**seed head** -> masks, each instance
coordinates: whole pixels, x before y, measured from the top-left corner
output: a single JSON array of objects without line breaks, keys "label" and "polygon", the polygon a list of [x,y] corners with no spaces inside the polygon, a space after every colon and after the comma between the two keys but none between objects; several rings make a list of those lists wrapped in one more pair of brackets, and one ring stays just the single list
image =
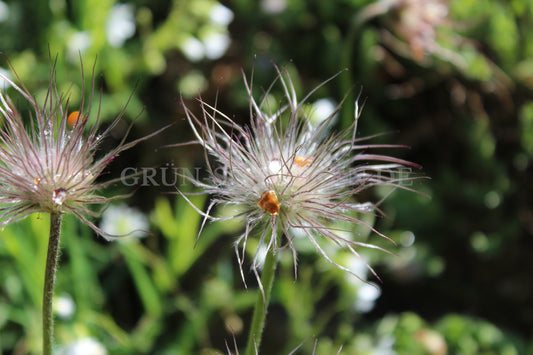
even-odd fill
[{"label": "seed head", "polygon": [[437,27],[447,25],[449,21],[447,17],[449,11],[447,1],[445,0],[427,0],[423,1],[411,0],[398,0],[389,2],[395,11],[393,12],[397,19],[392,23],[396,33],[407,42],[412,56],[416,61],[424,61],[426,54],[436,54],[442,51],[440,47],[436,41],[437,37]]},{"label": "seed head", "polygon": [[56,85],[55,63],[51,65],[48,90],[43,105],[39,106],[35,99],[22,83],[13,68],[14,81],[0,71],[0,78],[15,90],[31,108],[30,119],[26,122],[7,93],[7,86],[0,89],[0,225],[5,225],[22,219],[35,212],[66,214],[73,214],[103,236],[109,236],[88,220],[88,216],[93,216],[99,213],[89,209],[90,205],[106,205],[111,199],[97,194],[99,190],[115,181],[100,182],[96,181],[108,164],[123,151],[131,147],[141,140],[148,139],[151,135],[126,143],[127,132],[118,146],[105,153],[100,157],[96,157],[96,152],[102,140],[123,117],[124,109],[105,131],[98,133],[100,114],[97,111],[93,126],[89,127],[94,89],[94,73],[88,102],[83,98],[80,106],[73,109],[69,106],[69,98],[59,93]]},{"label": "seed head", "polygon": [[[325,259],[339,268],[351,273],[348,269],[334,262],[323,249],[317,239],[324,237],[358,255],[357,247],[380,248],[358,241],[353,228],[344,231],[338,223],[359,224],[364,222],[357,218],[357,213],[372,213],[374,205],[365,201],[357,201],[358,194],[369,187],[383,185],[406,188],[402,183],[412,178],[406,175],[405,171],[417,165],[394,157],[366,152],[373,149],[394,147],[390,145],[375,145],[361,144],[366,138],[356,138],[357,121],[362,111],[356,103],[354,123],[346,130],[330,134],[329,129],[336,111],[316,126],[311,123],[303,106],[315,89],[302,100],[298,102],[295,89],[287,72],[277,69],[278,75],[275,81],[266,91],[261,101],[255,101],[251,84],[243,74],[250,101],[250,126],[242,127],[216,108],[199,99],[204,117],[198,118],[185,106],[186,116],[199,144],[214,158],[217,167],[213,168],[208,159],[209,178],[207,182],[190,179],[197,186],[214,196],[206,212],[201,212],[205,220],[222,220],[242,217],[245,221],[245,231],[236,240],[235,249],[241,268],[241,277],[247,239],[255,231],[261,239],[252,264],[253,271],[260,266],[259,249],[280,248],[276,234],[283,233],[285,242],[292,251],[296,274],[296,251],[292,239],[298,235],[305,235]],[[219,205],[236,205],[240,211],[229,217],[216,217],[211,214],[213,207]],[[267,100],[275,84],[280,84],[285,94],[284,103],[275,107]],[[353,234],[351,238],[345,236],[346,232]],[[397,174],[403,169],[404,174]]]}]

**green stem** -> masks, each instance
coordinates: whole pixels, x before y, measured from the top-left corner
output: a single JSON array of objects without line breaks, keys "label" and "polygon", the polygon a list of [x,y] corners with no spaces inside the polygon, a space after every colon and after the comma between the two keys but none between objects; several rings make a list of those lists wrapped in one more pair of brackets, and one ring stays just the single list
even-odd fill
[{"label": "green stem", "polygon": [[48,248],[44,281],[42,314],[43,326],[43,355],[52,355],[54,327],[53,326],[53,300],[55,276],[57,269],[57,265],[59,250],[59,246],[61,226],[61,215],[57,213],[50,213],[50,231]]},{"label": "green stem", "polygon": [[259,289],[258,291],[249,335],[245,355],[257,355],[256,349],[258,350],[260,346],[264,326],[272,289],[278,257],[278,252],[271,248],[267,253],[260,281],[263,287],[263,294]]},{"label": "green stem", "polygon": [[[378,1],[363,8],[360,12],[355,15],[351,21],[349,29],[343,45],[343,49],[341,55],[341,68],[349,69],[352,67],[354,50],[356,45],[356,41],[360,39],[362,26],[372,19],[388,12],[392,6],[391,3],[383,1]],[[353,122],[355,113],[353,104],[354,100],[353,87],[354,84],[352,78],[353,74],[349,73],[350,74],[341,76],[341,88],[342,92],[346,93],[346,99],[347,104],[343,105],[341,114],[342,124],[343,127],[349,127]]]},{"label": "green stem", "polygon": [[[341,76],[340,82],[342,91],[346,96],[346,104],[343,105],[341,113],[342,125],[344,127],[348,127],[352,124],[354,115],[353,114],[353,107],[352,103],[354,99],[353,89],[352,87],[353,83],[352,78],[353,73],[350,72]],[[341,68],[348,69],[352,67],[353,57],[355,42],[358,37],[360,25],[359,21],[355,20],[352,20],[343,47],[341,55]]]}]

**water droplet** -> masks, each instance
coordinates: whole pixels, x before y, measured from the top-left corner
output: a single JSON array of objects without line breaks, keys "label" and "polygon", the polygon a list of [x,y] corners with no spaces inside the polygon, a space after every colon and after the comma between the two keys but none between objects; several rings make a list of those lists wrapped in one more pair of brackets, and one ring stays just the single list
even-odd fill
[{"label": "water droplet", "polygon": [[414,241],[415,241],[415,237],[414,233],[410,231],[405,231],[407,232],[403,232],[400,237],[400,242],[404,247],[408,247],[412,245],[413,245]]},{"label": "water droplet", "polygon": [[33,190],[36,191],[37,191],[39,185],[41,181],[41,179],[37,177],[35,178],[34,179],[34,184],[32,186]]},{"label": "water droplet", "polygon": [[54,189],[52,199],[54,203],[58,205],[62,205],[66,199],[67,197],[67,190],[63,188]]}]

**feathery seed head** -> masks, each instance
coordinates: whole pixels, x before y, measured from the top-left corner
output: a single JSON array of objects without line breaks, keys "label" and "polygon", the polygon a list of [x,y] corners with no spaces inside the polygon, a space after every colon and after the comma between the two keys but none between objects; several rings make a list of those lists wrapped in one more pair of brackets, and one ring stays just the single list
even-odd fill
[{"label": "feathery seed head", "polygon": [[151,135],[129,143],[125,143],[126,136],[117,147],[97,158],[95,154],[104,136],[116,125],[123,115],[123,110],[108,129],[98,134],[99,112],[92,127],[88,127],[93,97],[94,81],[94,73],[88,103],[82,99],[81,106],[69,114],[69,99],[58,92],[55,76],[55,63],[50,70],[49,86],[43,106],[39,106],[35,99],[22,83],[13,69],[14,81],[0,71],[0,79],[7,83],[28,103],[32,110],[30,120],[26,123],[7,93],[7,87],[0,87],[0,225],[5,225],[22,219],[35,212],[43,212],[64,214],[71,213],[75,215],[101,235],[108,236],[86,218],[97,214],[88,207],[94,204],[105,204],[110,200],[98,194],[97,190],[113,182],[96,183],[96,180],[105,168],[118,154]]},{"label": "feathery seed head", "polygon": [[[347,130],[336,133],[329,133],[329,126],[334,118],[335,112],[317,125],[311,123],[303,105],[318,87],[298,102],[295,89],[288,74],[278,69],[278,77],[266,91],[261,101],[255,101],[252,90],[252,83],[245,78],[245,84],[250,100],[250,126],[242,127],[216,108],[199,99],[204,117],[198,118],[185,106],[186,116],[199,144],[214,158],[218,167],[214,170],[209,162],[209,181],[205,182],[191,179],[194,184],[214,196],[206,213],[201,212],[206,220],[222,220],[239,217],[246,220],[245,230],[235,243],[235,251],[242,267],[247,240],[252,231],[259,231],[259,247],[279,248],[277,234],[282,232],[292,252],[296,271],[296,251],[292,241],[295,235],[305,235],[325,259],[339,268],[351,273],[348,269],[334,262],[316,239],[323,236],[357,254],[356,247],[380,248],[358,241],[356,235],[349,239],[344,236],[347,232],[353,234],[353,229],[342,230],[338,222],[358,224],[365,223],[356,217],[357,212],[367,213],[372,212],[375,206],[367,202],[356,202],[358,193],[372,186],[383,185],[405,188],[401,183],[413,178],[404,174],[409,168],[417,165],[394,157],[366,152],[373,149],[393,147],[389,145],[375,145],[361,144],[366,138],[356,138],[357,121],[361,112],[356,102],[355,121]],[[241,210],[231,217],[214,217],[210,212],[215,205],[239,205]],[[277,82],[285,93],[285,102],[276,108],[266,99]],[[257,252],[251,267],[255,270],[260,264]]]}]

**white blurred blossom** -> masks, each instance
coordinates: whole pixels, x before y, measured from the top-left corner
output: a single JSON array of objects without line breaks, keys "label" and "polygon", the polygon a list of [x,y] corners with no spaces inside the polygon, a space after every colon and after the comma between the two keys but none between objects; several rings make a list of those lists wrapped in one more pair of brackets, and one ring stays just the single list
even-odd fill
[{"label": "white blurred blossom", "polygon": [[92,43],[92,39],[90,33],[87,31],[78,31],[69,36],[67,42],[67,55],[70,60],[79,60],[80,53],[84,53],[90,47]]},{"label": "white blurred blossom", "polygon": [[129,207],[124,204],[111,206],[103,212],[100,227],[101,230],[110,235],[120,236],[123,235],[128,235],[134,237],[143,237],[147,235],[147,231],[149,227],[149,221],[146,215],[137,209]]},{"label": "white blurred blossom", "polygon": [[224,55],[230,44],[231,40],[229,34],[210,30],[200,35],[200,39],[193,37],[189,37],[184,40],[181,45],[181,48],[185,56],[192,62],[197,62],[205,58],[212,60],[218,59]]},{"label": "white blurred blossom", "polygon": [[320,99],[313,103],[312,108],[309,115],[309,119],[313,125],[318,125],[323,121],[334,115],[336,108],[337,110],[337,105],[333,99],[329,98]]},{"label": "white blurred blossom", "polygon": [[231,40],[227,33],[209,32],[201,38],[205,49],[205,54],[207,58],[212,60],[217,59],[223,56],[227,50],[230,44]]},{"label": "white blurred blossom", "polygon": [[66,319],[70,319],[74,313],[76,308],[75,302],[73,300],[71,296],[67,294],[63,294],[54,299],[54,309],[60,318]]},{"label": "white blurred blossom", "polygon": [[218,3],[212,7],[210,14],[210,18],[213,23],[221,25],[226,26],[233,21],[234,17],[233,13],[230,9],[226,7],[221,4]]},{"label": "white blurred blossom", "polygon": [[381,288],[375,284],[371,283],[365,283],[360,285],[360,287],[357,293],[357,298],[355,302],[355,308],[360,312],[365,313],[370,311],[375,307],[375,302],[381,295]]},{"label": "white blurred blossom", "polygon": [[279,14],[283,12],[287,7],[287,0],[261,0],[260,5],[261,10],[265,13],[270,14]]},{"label": "white blurred blossom", "polygon": [[104,346],[95,339],[88,337],[76,340],[67,345],[58,351],[58,355],[107,355],[108,353]]},{"label": "white blurred blossom", "polygon": [[203,59],[205,55],[205,49],[203,43],[195,37],[187,37],[180,46],[185,56],[191,61],[195,62],[199,61]]},{"label": "white blurred blossom", "polygon": [[134,35],[136,27],[134,13],[134,7],[130,4],[117,4],[111,9],[106,28],[106,34],[109,44],[114,47],[121,47],[127,39],[131,38]]}]

